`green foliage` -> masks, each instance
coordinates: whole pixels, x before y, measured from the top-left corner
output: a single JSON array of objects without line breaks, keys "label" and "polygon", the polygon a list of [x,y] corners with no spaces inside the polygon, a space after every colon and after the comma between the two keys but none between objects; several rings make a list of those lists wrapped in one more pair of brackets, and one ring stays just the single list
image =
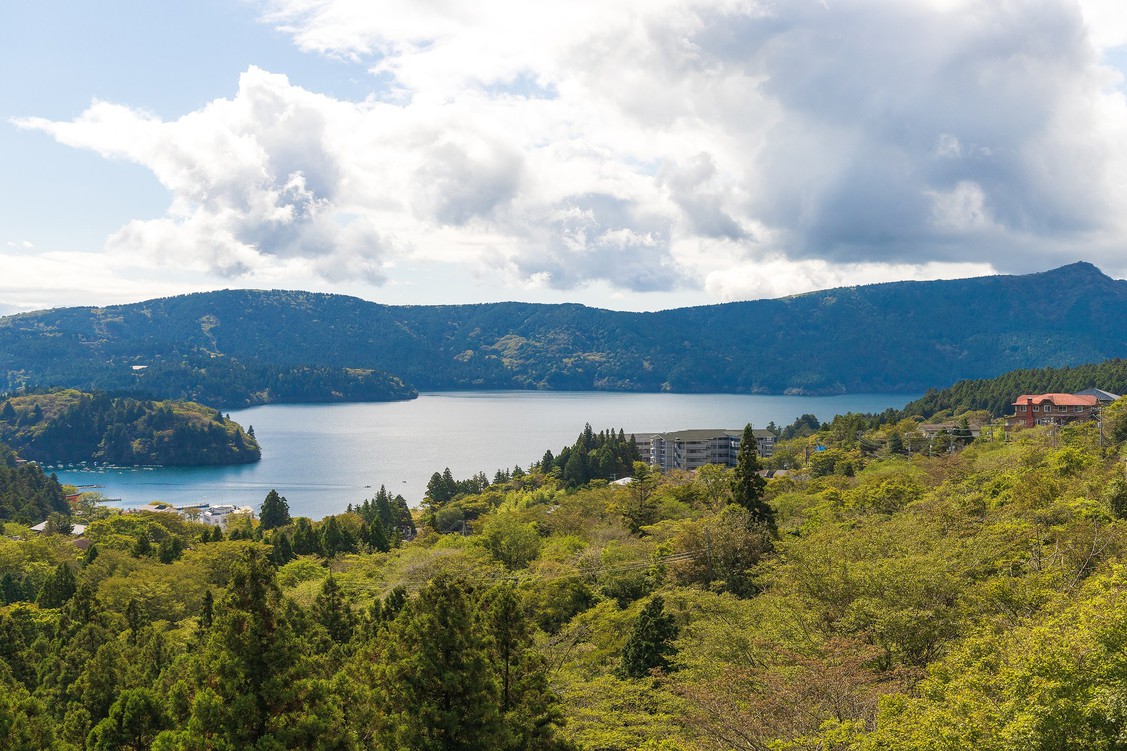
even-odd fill
[{"label": "green foliage", "polygon": [[48,477],[37,464],[16,465],[15,457],[7,446],[0,442],[0,523],[9,520],[31,525],[44,521],[52,514],[70,515],[70,511],[63,490],[53,475]]},{"label": "green foliage", "polygon": [[260,508],[259,520],[262,530],[268,530],[288,525],[292,521],[290,516],[288,503],[284,497],[279,495],[273,488],[267,495]]},{"label": "green foliage", "polygon": [[388,639],[386,671],[379,700],[388,722],[384,743],[386,747],[426,750],[488,748],[501,734],[502,720],[497,701],[496,677],[489,670],[483,636],[475,626],[473,604],[461,582],[440,576],[429,583],[400,615],[392,622]]},{"label": "green foliage", "polygon": [[673,644],[679,630],[672,616],[665,612],[663,598],[656,594],[648,601],[639,614],[623,650],[620,672],[625,676],[632,678],[642,678],[655,670],[668,671],[671,666],[670,659],[678,652]]},{"label": "green foliage", "polygon": [[18,416],[15,420],[0,420],[0,440],[7,442],[25,458],[48,462],[72,462],[95,461],[121,465],[160,465],[181,466],[249,463],[259,460],[261,452],[255,439],[216,411],[195,403],[181,401],[155,402],[68,389],[10,398],[9,402]]},{"label": "green foliage", "polygon": [[[630,487],[597,482],[570,490],[537,469],[446,502],[438,511],[472,514],[462,535],[403,535],[402,507],[385,492],[318,523],[301,517],[256,539],[216,541],[200,526],[166,513],[112,514],[87,528],[99,552],[84,562],[68,535],[34,535],[10,522],[0,537],[0,746],[6,748],[301,749],[480,748],[528,751],[535,749],[924,749],[1116,749],[1124,722],[1123,623],[1127,623],[1127,522],[1122,460],[1090,430],[1029,430],[1004,441],[976,441],[939,456],[888,452],[880,442],[894,430],[910,435],[911,424],[871,429],[865,416],[848,416],[818,432],[833,471],[817,476],[808,468],[765,483],[778,534],[732,497],[731,470],[660,474],[646,468]],[[392,529],[385,550],[372,535]],[[130,555],[143,538],[149,553]]]},{"label": "green foliage", "polygon": [[747,509],[755,522],[761,524],[773,533],[776,529],[774,511],[764,497],[766,481],[759,473],[760,469],[756,440],[750,423],[745,426],[742,436],[735,469],[732,478],[732,496],[733,502]]}]

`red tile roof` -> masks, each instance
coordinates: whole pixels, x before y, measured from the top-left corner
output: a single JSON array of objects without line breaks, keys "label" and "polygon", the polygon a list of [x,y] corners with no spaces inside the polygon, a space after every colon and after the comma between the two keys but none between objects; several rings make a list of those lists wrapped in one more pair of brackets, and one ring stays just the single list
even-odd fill
[{"label": "red tile roof", "polygon": [[1038,405],[1047,402],[1057,406],[1096,406],[1098,400],[1095,396],[1087,395],[1077,395],[1061,393],[1050,393],[1035,395],[1020,395],[1012,406],[1028,404],[1031,399],[1033,404]]}]

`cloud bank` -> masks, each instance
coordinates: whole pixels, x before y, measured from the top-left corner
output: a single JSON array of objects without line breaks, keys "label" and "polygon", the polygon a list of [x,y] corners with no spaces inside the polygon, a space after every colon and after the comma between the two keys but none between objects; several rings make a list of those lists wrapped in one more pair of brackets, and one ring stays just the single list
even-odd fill
[{"label": "cloud bank", "polygon": [[70,123],[26,117],[17,124],[47,132],[63,143],[151,169],[172,197],[165,216],[130,222],[106,241],[114,253],[236,276],[298,263],[326,279],[384,283],[403,260],[460,264],[474,273],[512,285],[569,289],[597,282],[633,292],[701,288],[717,299],[782,294],[841,283],[1037,270],[1084,258],[1119,276],[1127,274],[1122,251],[1127,234],[1127,112],[1121,75],[1103,62],[1106,50],[1127,43],[1127,26],[1116,3],[1055,0],[886,0],[763,2],[744,0],[646,0],[457,4],[340,0],[276,0],[263,5],[263,21],[287,33],[303,51],[355,61],[371,76],[372,96],[349,102],[297,87],[283,74],[252,67],[241,75],[235,94],[168,122],[134,104],[96,102]]}]

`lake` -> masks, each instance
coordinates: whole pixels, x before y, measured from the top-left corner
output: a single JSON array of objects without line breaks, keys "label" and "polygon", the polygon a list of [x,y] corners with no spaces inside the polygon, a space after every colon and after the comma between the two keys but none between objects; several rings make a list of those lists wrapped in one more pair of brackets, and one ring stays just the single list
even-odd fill
[{"label": "lake", "polygon": [[136,507],[157,499],[177,505],[200,502],[245,504],[257,508],[271,488],[287,497],[292,514],[319,518],[344,511],[347,505],[371,497],[382,483],[417,507],[431,475],[448,467],[458,480],[484,470],[490,479],[498,468],[527,467],[549,449],[554,452],[573,443],[588,421],[596,431],[623,428],[627,434],[699,428],[742,428],[748,421],[756,427],[791,424],[801,414],[812,413],[824,422],[846,412],[876,412],[901,407],[919,395],[891,394],[859,394],[819,397],[706,394],[631,394],[596,392],[489,391],[423,393],[415,401],[318,405],[269,405],[231,412],[230,417],[246,427],[252,426],[262,447],[262,460],[255,464],[229,467],[117,469],[55,472],[62,483],[103,486],[97,489],[123,507]]}]

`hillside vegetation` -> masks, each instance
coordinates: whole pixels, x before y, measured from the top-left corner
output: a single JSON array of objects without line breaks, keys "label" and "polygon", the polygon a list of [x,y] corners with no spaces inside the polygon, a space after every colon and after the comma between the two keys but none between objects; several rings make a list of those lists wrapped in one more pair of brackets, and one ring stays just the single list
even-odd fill
[{"label": "hillside vegetation", "polygon": [[67,389],[7,398],[0,405],[0,439],[14,449],[22,458],[44,462],[98,462],[119,465],[155,465],[180,466],[241,464],[258,461],[262,454],[255,438],[216,410],[192,402],[176,401],[154,402]]},{"label": "hillside vegetation", "polygon": [[1100,363],[1080,365],[1074,367],[1027,369],[1010,372],[996,378],[961,381],[948,388],[929,390],[923,397],[906,405],[901,412],[905,415],[931,416],[939,412],[955,413],[973,410],[985,410],[996,417],[1013,412],[1012,402],[1021,394],[1074,393],[1090,388],[1097,388],[1119,395],[1127,394],[1127,361],[1119,358]]},{"label": "hillside vegetation", "polygon": [[[824,426],[805,419],[779,449],[796,470],[765,482],[748,480],[755,460],[742,456],[740,469],[658,474],[638,464],[628,486],[596,480],[569,490],[554,460],[464,484],[438,479],[412,540],[403,505],[385,492],[324,520],[290,519],[284,497],[272,492],[263,506],[264,524],[242,520],[224,534],[167,514],[121,514],[90,523],[92,550],[82,554],[64,534],[0,540],[0,575],[6,603],[0,611],[0,747],[18,749],[410,749],[771,750],[1115,749],[1127,728],[1127,670],[1122,649],[1127,621],[1127,482],[1123,478],[1123,446],[1087,424],[1052,431],[1041,427],[977,442],[963,435],[928,455],[890,440],[911,421],[866,430],[847,415]],[[444,535],[443,511],[457,507],[463,523]],[[1127,409],[1117,406],[1106,419],[1127,424]],[[600,448],[593,442],[585,461],[596,464]]]},{"label": "hillside vegetation", "polygon": [[831,393],[877,391],[921,391],[965,379],[991,377],[1016,368],[1075,365],[1127,354],[1127,282],[1111,280],[1090,264],[1079,263],[1045,273],[948,281],[895,283],[837,289],[784,298],[643,313],[614,312],[575,305],[500,304],[449,306],[386,306],[349,297],[298,292],[238,290],[196,294],[104,308],[69,308],[0,318],[0,387],[67,386],[202,400],[221,407],[267,402],[411,398],[415,389],[548,389],[752,393]]}]

